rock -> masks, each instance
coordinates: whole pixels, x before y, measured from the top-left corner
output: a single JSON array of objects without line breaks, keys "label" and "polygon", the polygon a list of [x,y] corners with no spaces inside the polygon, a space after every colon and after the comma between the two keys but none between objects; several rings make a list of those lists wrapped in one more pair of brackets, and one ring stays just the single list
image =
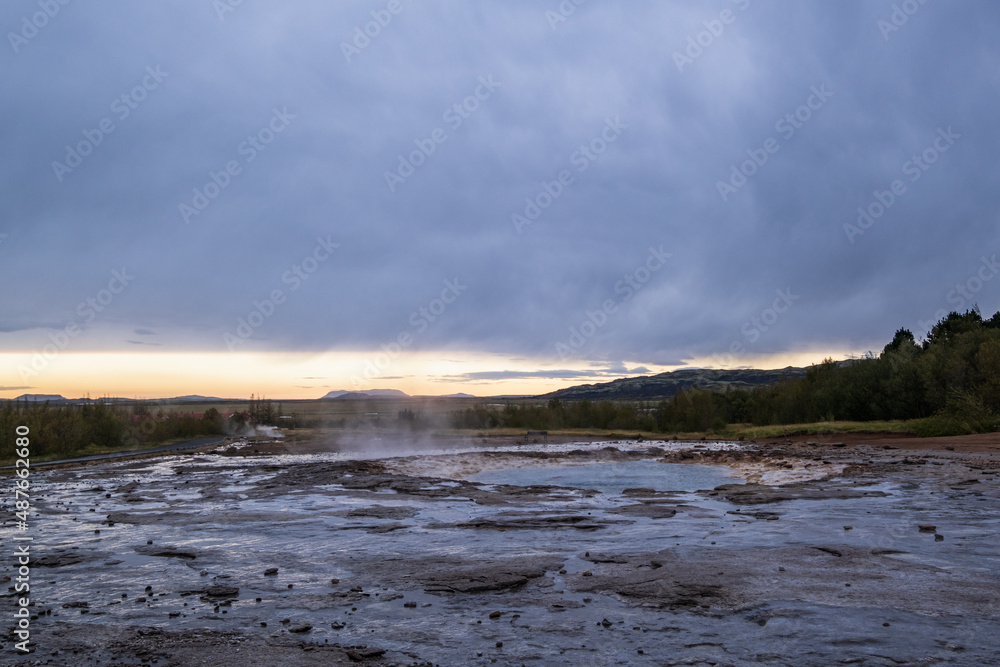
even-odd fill
[{"label": "rock", "polygon": [[85,601],[73,601],[75,602],[70,602],[62,604],[62,608],[66,609],[77,608],[88,608],[89,604]]},{"label": "rock", "polygon": [[543,577],[547,570],[555,570],[559,563],[556,559],[525,558],[495,563],[485,563],[471,567],[465,566],[437,569],[441,563],[427,564],[435,566],[435,571],[419,577],[423,581],[424,589],[432,593],[450,592],[469,593],[490,592],[518,588],[526,584],[531,580]]},{"label": "rock", "polygon": [[764,504],[796,499],[815,500],[846,499],[869,497],[884,497],[889,494],[879,491],[866,491],[850,488],[817,488],[813,482],[803,482],[775,487],[751,483],[722,485],[709,492],[699,492],[709,495],[721,495],[730,502],[737,505]]},{"label": "rock", "polygon": [[155,546],[143,545],[134,549],[137,553],[148,556],[155,557],[170,557],[194,560],[198,555],[192,551],[184,550],[171,546]]},{"label": "rock", "polygon": [[279,570],[277,567],[270,567],[272,568],[267,568],[264,573],[264,576],[274,576],[278,574]]},{"label": "rock", "polygon": [[334,585],[338,584],[340,583],[340,579],[338,578],[331,578],[331,584]]},{"label": "rock", "polygon": [[418,510],[414,508],[406,507],[373,505],[372,506],[334,512],[333,515],[348,518],[371,518],[399,520],[400,519],[411,518],[417,514]]},{"label": "rock", "polygon": [[289,633],[306,633],[310,631],[314,627],[309,624],[304,624],[289,629]]},{"label": "rock", "polygon": [[929,524],[918,524],[918,528],[919,532],[933,533],[936,532],[936,526]]},{"label": "rock", "polygon": [[209,597],[237,597],[239,592],[239,587],[220,585],[214,585],[207,588],[204,594]]},{"label": "rock", "polygon": [[847,531],[852,530],[853,526],[847,525],[846,525],[843,527],[845,531]]},{"label": "rock", "polygon": [[940,534],[935,534],[935,541],[942,541],[944,540],[944,536]]},{"label": "rock", "polygon": [[622,521],[602,520],[594,519],[584,515],[554,515],[539,513],[526,514],[520,513],[500,513],[491,518],[484,518],[453,524],[430,524],[425,527],[436,529],[458,528],[485,529],[503,531],[517,529],[532,530],[548,530],[564,528],[569,528],[591,532]]},{"label": "rock", "polygon": [[596,553],[592,555],[587,551],[586,559],[594,563],[603,563],[622,564],[630,562],[628,556],[619,554]]},{"label": "rock", "polygon": [[356,662],[360,662],[375,658],[379,658],[385,653],[384,649],[361,647],[356,647],[346,651],[348,658]]},{"label": "rock", "polygon": [[670,518],[676,515],[677,511],[675,508],[653,503],[641,503],[617,507],[611,511],[617,514],[632,516],[638,516],[655,519]]},{"label": "rock", "polygon": [[497,619],[501,617],[501,612],[499,611],[494,611],[489,614],[489,618],[492,619]]},{"label": "rock", "polygon": [[821,547],[813,547],[813,548],[830,554],[836,557],[842,557],[842,554],[839,550],[828,547],[824,547],[820,546]]},{"label": "rock", "polygon": [[87,560],[83,555],[64,553],[55,555],[43,556],[33,560],[32,564],[38,567],[61,567],[76,564]]},{"label": "rock", "polygon": [[592,576],[592,571],[588,569],[589,570],[584,570],[580,575],[584,577],[588,577]]},{"label": "rock", "polygon": [[408,601],[403,604],[404,608],[416,608],[418,604],[414,601]]}]

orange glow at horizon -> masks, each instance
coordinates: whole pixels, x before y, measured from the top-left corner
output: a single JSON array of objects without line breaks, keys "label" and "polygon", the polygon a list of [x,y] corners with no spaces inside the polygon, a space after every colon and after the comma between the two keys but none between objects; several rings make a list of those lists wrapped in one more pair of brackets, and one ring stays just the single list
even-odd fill
[{"label": "orange glow at horizon", "polygon": [[[111,396],[127,398],[161,398],[195,394],[225,398],[247,398],[252,393],[287,399],[316,399],[333,390],[398,389],[410,395],[442,395],[462,392],[479,396],[514,395],[536,395],[579,384],[605,382],[631,374],[600,372],[600,366],[592,362],[564,362],[508,356],[445,351],[413,353],[393,360],[375,378],[363,379],[367,360],[375,359],[378,352],[330,352],[319,354],[276,352],[244,353],[174,352],[66,352],[53,356],[40,370],[31,369],[31,354],[0,352],[0,368],[5,369],[0,399],[13,398],[22,394],[59,394],[69,398]],[[739,359],[742,366],[771,369],[819,363],[824,357],[847,358],[845,351],[811,350]],[[468,373],[512,372],[513,377],[498,379],[468,377]],[[646,366],[652,374],[678,368],[656,366],[638,361],[626,361],[628,367]],[[569,378],[544,377],[544,372],[558,370],[577,371],[580,375]],[[713,358],[688,360],[688,367],[712,367]],[[543,377],[516,377],[520,373],[540,373]]]}]

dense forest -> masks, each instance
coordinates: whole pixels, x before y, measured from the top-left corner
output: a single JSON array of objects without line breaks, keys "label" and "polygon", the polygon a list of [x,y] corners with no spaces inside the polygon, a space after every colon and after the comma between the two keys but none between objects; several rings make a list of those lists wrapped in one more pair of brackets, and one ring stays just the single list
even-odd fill
[{"label": "dense forest", "polygon": [[1000,312],[985,321],[977,308],[963,313],[952,312],[937,323],[919,345],[910,331],[901,328],[879,354],[870,353],[863,358],[837,362],[829,359],[808,369],[804,377],[785,380],[774,385],[717,392],[696,389],[679,393],[659,403],[564,402],[555,397],[545,405],[507,403],[501,409],[480,405],[455,414],[455,427],[474,428],[506,427],[538,429],[585,428],[646,431],[668,433],[724,430],[730,424],[772,425],[838,421],[922,420],[914,430],[922,435],[941,435],[1000,430]]}]

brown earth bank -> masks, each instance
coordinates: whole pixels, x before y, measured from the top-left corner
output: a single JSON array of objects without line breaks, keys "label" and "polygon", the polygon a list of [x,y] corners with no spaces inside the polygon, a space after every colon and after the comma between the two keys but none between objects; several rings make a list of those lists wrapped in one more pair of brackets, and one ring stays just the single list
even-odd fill
[{"label": "brown earth bank", "polygon": [[794,442],[816,442],[822,444],[843,443],[847,446],[867,445],[896,447],[901,449],[918,450],[940,450],[964,452],[987,452],[1000,451],[1000,433],[983,433],[955,436],[922,438],[903,434],[867,433],[845,433],[843,434],[819,435],[805,437],[764,439],[757,442],[772,444]]}]

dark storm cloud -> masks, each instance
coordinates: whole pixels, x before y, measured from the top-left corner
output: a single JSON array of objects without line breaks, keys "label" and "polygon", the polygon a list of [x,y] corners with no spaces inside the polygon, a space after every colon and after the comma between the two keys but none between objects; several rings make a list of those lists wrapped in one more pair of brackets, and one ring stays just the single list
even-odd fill
[{"label": "dark storm cloud", "polygon": [[[312,350],[371,349],[410,333],[413,349],[473,350],[559,358],[557,344],[569,345],[569,358],[613,363],[727,354],[734,342],[753,354],[814,346],[880,347],[900,325],[915,329],[941,310],[978,303],[989,314],[1000,306],[1000,281],[967,283],[998,249],[996,166],[1000,8],[991,2],[919,3],[863,2],[585,3],[563,22],[552,18],[558,2],[432,5],[403,1],[392,15],[384,2],[242,4],[219,17],[212,2],[68,4],[27,39],[8,38],[0,57],[3,209],[0,274],[5,282],[0,330],[23,334],[6,349],[31,347],[28,329],[61,328],[123,268],[136,277],[87,327],[113,329],[104,342],[82,336],[79,346],[132,348],[127,333],[159,335],[165,349],[226,350],[223,337],[246,319],[252,336],[235,349]],[[40,6],[23,0],[0,8],[0,28],[19,36]],[[860,235],[846,229],[897,180],[906,188]],[[940,131],[957,138],[914,178],[905,165],[933,146]],[[653,247],[671,255],[656,271],[642,271]],[[377,18],[387,24],[365,42],[356,31]],[[768,314],[782,290],[796,297],[781,313]],[[94,143],[77,164],[65,147]],[[467,286],[445,303],[446,280]]]}]

